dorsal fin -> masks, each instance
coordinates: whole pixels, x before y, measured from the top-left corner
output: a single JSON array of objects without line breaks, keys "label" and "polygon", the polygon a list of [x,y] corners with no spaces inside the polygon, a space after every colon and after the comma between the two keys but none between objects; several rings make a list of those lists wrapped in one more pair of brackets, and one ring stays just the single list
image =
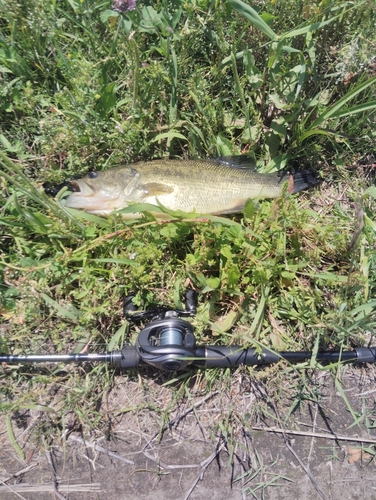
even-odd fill
[{"label": "dorsal fin", "polygon": [[218,164],[232,168],[239,169],[245,169],[255,171],[257,167],[256,162],[254,159],[245,155],[231,155],[225,156],[206,160],[204,161],[209,161]]}]

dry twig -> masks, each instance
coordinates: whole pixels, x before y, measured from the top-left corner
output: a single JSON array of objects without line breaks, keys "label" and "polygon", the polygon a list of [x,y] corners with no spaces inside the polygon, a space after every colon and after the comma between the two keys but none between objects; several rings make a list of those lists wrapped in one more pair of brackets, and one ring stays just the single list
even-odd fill
[{"label": "dry twig", "polygon": [[71,434],[70,434],[68,439],[75,441],[95,450],[107,455],[112,458],[119,460],[131,465],[134,465],[134,462],[108,450],[107,450],[99,445],[89,442]]},{"label": "dry twig", "polygon": [[345,436],[341,435],[325,433],[318,433],[314,432],[302,431],[287,429],[286,430],[279,428],[275,427],[271,427],[253,426],[252,429],[257,431],[274,432],[272,433],[288,434],[300,436],[304,436],[316,438],[321,438],[339,441],[347,441],[363,443],[376,444],[376,440],[358,437]]},{"label": "dry twig", "polygon": [[58,482],[57,480],[55,468],[52,459],[50,450],[46,450],[46,455],[51,475],[54,492],[55,497],[59,499],[60,500],[66,500],[65,497],[60,494],[58,490]]},{"label": "dry twig", "polygon": [[[10,486],[6,485],[4,486],[0,486],[0,493],[10,492],[17,494],[17,492],[54,492],[54,485],[49,483],[36,485],[26,483],[22,484],[17,484]],[[94,483],[90,484],[60,484],[59,487],[60,491],[65,493],[82,492],[88,492],[101,491],[101,485],[98,483]],[[25,500],[25,498],[19,495],[17,495]]]},{"label": "dry twig", "polygon": [[225,441],[221,441],[218,445],[215,451],[206,459],[202,462],[200,464],[201,469],[200,470],[193,484],[189,490],[184,498],[184,500],[188,500],[189,497],[200,480],[202,480],[206,471],[209,466],[216,458],[223,449],[224,449]]}]

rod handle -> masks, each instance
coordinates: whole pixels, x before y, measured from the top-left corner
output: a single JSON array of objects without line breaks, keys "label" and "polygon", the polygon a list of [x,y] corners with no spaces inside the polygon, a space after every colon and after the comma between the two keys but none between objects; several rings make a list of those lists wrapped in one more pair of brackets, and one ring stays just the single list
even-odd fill
[{"label": "rod handle", "polygon": [[360,347],[354,349],[357,355],[357,363],[376,363],[376,347],[370,347],[368,348],[364,347]]},{"label": "rod handle", "polygon": [[138,354],[135,346],[124,346],[121,351],[121,356],[116,359],[116,364],[120,364],[121,368],[128,369],[137,368],[140,364],[144,364]]}]

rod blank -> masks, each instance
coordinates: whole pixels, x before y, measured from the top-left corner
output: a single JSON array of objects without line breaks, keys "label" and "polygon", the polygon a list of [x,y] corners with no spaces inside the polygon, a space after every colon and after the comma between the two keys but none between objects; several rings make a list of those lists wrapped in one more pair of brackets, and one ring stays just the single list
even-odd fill
[{"label": "rod blank", "polygon": [[[259,366],[275,363],[283,359],[292,363],[304,362],[310,360],[313,355],[311,351],[285,352],[275,352],[265,348],[261,350],[239,346],[209,346],[198,346],[193,351],[193,356],[189,358],[191,365],[204,368],[211,368],[215,367],[226,368],[236,367],[240,365]],[[103,362],[117,364],[126,369],[131,369],[146,364],[134,346],[124,346],[122,351],[115,351],[107,353],[67,354],[52,354],[16,355],[0,354],[0,362],[11,363],[64,363]],[[318,362],[326,364],[340,362],[365,363],[376,363],[376,347],[363,347],[348,351],[326,351],[317,353],[315,358]],[[181,355],[175,354],[176,361],[183,360]],[[169,359],[173,359],[174,353],[172,348]],[[156,353],[156,359],[164,356]]]},{"label": "rod blank", "polygon": [[0,354],[0,362],[11,363],[79,363],[87,361],[92,362],[98,361],[101,362],[117,363],[121,356],[121,352],[111,352],[109,353],[97,353],[75,354],[44,354],[22,355],[12,355]]}]

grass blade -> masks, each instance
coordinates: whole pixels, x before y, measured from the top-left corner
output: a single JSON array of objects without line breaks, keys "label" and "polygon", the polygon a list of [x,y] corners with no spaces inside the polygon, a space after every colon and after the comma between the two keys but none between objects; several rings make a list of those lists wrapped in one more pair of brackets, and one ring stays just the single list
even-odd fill
[{"label": "grass blade", "polygon": [[341,116],[340,111],[344,106],[347,102],[355,98],[359,94],[364,91],[376,82],[376,76],[373,77],[358,85],[347,93],[345,96],[340,99],[333,105],[328,108],[310,125],[310,130],[319,126],[324,122],[334,117]]},{"label": "grass blade", "polygon": [[25,455],[22,449],[18,443],[14,434],[11,419],[7,414],[6,416],[6,424],[9,440],[17,454],[22,460],[25,460]]},{"label": "grass blade", "polygon": [[102,227],[107,228],[110,226],[106,219],[97,216],[86,212],[70,208],[64,207],[64,210],[75,217],[76,218],[86,220],[86,221],[94,223]]},{"label": "grass blade", "polygon": [[169,122],[171,126],[176,123],[177,119],[177,92],[178,80],[177,76],[178,74],[177,59],[176,54],[173,48],[171,48],[172,75],[172,83],[171,90],[170,105]]},{"label": "grass blade", "polygon": [[105,258],[100,258],[96,259],[89,259],[90,262],[96,262],[111,263],[124,265],[138,265],[136,261],[129,259],[106,258]]},{"label": "grass blade", "polygon": [[330,118],[342,118],[346,116],[350,116],[353,115],[367,111],[370,111],[376,109],[376,101],[370,101],[368,102],[354,106],[345,110],[336,113]]},{"label": "grass blade", "polygon": [[57,217],[68,222],[72,223],[81,230],[84,230],[84,226],[77,221],[64,209],[53,201],[49,199],[45,193],[38,190],[18,166],[18,165],[8,158],[6,154],[0,151],[0,164],[4,170],[0,170],[0,177],[3,177],[16,187],[21,192],[36,203],[42,206],[53,213]]},{"label": "grass blade", "polygon": [[50,297],[44,293],[41,293],[41,296],[45,301],[48,304],[57,311],[58,315],[64,318],[68,319],[74,323],[78,323],[79,313],[71,304],[71,310],[68,310],[59,304],[54,300]]},{"label": "grass blade", "polygon": [[336,388],[340,394],[346,405],[352,417],[354,422],[353,423],[349,428],[350,428],[355,425],[359,426],[360,422],[363,418],[363,416],[358,417],[354,411],[348,399],[340,381],[336,376],[335,378],[335,384]]}]

